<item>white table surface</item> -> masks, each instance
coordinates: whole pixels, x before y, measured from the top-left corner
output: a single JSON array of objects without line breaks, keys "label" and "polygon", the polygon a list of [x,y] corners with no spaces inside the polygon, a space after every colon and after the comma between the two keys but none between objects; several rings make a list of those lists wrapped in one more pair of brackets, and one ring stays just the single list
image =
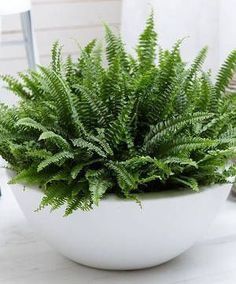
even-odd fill
[{"label": "white table surface", "polygon": [[10,191],[3,190],[3,195],[0,200],[0,284],[60,284],[64,283],[69,284],[175,284],[236,284],[236,202],[228,201],[206,236],[202,240],[186,253],[166,264],[151,269],[139,271],[123,272],[103,271],[89,268],[73,263],[56,252],[39,237],[34,234],[21,212]]}]

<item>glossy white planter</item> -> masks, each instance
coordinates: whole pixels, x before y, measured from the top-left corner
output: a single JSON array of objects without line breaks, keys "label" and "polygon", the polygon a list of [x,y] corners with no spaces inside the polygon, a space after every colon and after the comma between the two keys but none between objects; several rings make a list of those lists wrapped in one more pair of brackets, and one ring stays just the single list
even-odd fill
[{"label": "glossy white planter", "polygon": [[[36,230],[54,247],[63,255],[79,263],[93,267],[104,269],[126,270],[147,268],[163,263],[181,254],[195,243],[205,232],[226,199],[230,190],[230,185],[213,186],[203,190],[199,193],[191,193],[184,191],[161,194],[145,194],[142,198],[143,210],[134,202],[121,200],[112,195],[101,202],[100,206],[89,212],[77,211],[69,217],[63,217],[64,208],[52,213],[47,209],[34,213],[43,195],[39,190],[32,188],[23,192],[21,185],[13,185],[11,187],[20,206],[26,217]],[[8,180],[11,173],[7,172]]]}]

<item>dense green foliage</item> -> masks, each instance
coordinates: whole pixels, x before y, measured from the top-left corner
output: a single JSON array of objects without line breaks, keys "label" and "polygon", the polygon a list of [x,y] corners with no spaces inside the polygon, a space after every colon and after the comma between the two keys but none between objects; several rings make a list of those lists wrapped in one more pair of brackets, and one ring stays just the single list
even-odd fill
[{"label": "dense green foliage", "polygon": [[189,188],[197,192],[199,186],[225,182],[236,173],[235,166],[230,162],[235,155],[236,137],[236,95],[226,90],[236,68],[236,51],[232,52],[220,70],[214,85],[209,74],[202,71],[201,67],[208,51],[204,47],[190,67],[182,61],[180,54],[181,41],[177,42],[171,50],[159,50],[157,56],[157,35],[154,30],[153,16],[151,16],[136,48],[137,54],[135,58],[127,54],[121,39],[113,34],[109,27],[106,27],[106,52],[107,66],[102,62],[103,53],[94,40],[82,50],[81,56],[75,61],[68,57],[64,62],[61,58],[61,48],[57,43],[53,46],[51,66],[47,67],[39,67],[39,71],[30,71],[20,75],[19,80],[8,76],[3,76],[3,80],[8,83],[8,88],[21,98],[20,104],[14,107],[0,106],[0,154],[18,174],[11,182],[40,186],[45,194],[40,208],[49,205],[54,209],[66,204],[66,215],[77,209],[87,210],[98,204],[107,193],[114,193],[121,197],[137,199],[137,194],[141,192],[159,191],[177,188]]}]

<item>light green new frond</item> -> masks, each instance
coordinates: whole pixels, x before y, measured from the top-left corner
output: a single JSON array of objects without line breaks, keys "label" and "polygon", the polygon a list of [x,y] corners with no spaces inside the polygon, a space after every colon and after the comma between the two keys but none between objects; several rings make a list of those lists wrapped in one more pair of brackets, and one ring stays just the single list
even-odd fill
[{"label": "light green new frond", "polygon": [[46,173],[38,173],[36,168],[32,166],[32,167],[23,170],[17,173],[17,175],[12,178],[9,183],[11,184],[15,184],[19,183],[25,185],[31,186],[35,186],[42,185],[43,182],[46,177],[50,176]]},{"label": "light green new frond", "polygon": [[53,45],[51,52],[52,57],[51,60],[51,66],[53,71],[58,74],[61,73],[62,69],[62,57],[61,53],[62,49],[62,45],[61,47],[58,41],[56,41]]},{"label": "light green new frond", "polygon": [[72,58],[69,54],[69,56],[67,56],[65,64],[64,63],[65,74],[66,82],[67,80],[68,84],[74,84],[74,80],[76,80],[76,72],[77,72],[75,63],[74,63]]},{"label": "light green new frond", "polygon": [[140,69],[143,70],[148,70],[155,65],[156,54],[157,40],[157,34],[155,31],[154,21],[154,17],[153,12],[149,18],[148,18],[144,32],[140,35],[138,45],[136,50],[137,52],[138,58],[140,65]]},{"label": "light green new frond", "polygon": [[48,132],[44,132],[40,135],[39,140],[39,141],[44,140],[48,140],[53,142],[59,147],[66,151],[66,150],[70,150],[70,148],[71,148],[69,143],[61,136],[51,131],[46,131]]},{"label": "light green new frond", "polygon": [[190,67],[188,71],[188,74],[186,79],[187,89],[190,84],[191,84],[194,77],[200,70],[201,72],[201,68],[206,58],[208,49],[207,47],[204,47],[199,53],[195,59],[193,63]]},{"label": "light green new frond", "polygon": [[[170,82],[168,86],[166,86],[165,90],[158,95],[155,102],[153,107],[152,116],[159,119],[164,119],[170,116],[175,109],[178,114],[184,114],[187,110],[188,97],[185,89],[186,75],[186,71],[185,71],[183,63],[178,63],[174,68],[172,76],[170,76]],[[153,122],[156,118],[152,118]],[[162,80],[161,78],[160,76],[160,80]],[[165,106],[163,109],[163,105]]]},{"label": "light green new frond", "polygon": [[1,79],[7,84],[6,88],[24,100],[26,100],[30,99],[31,96],[30,93],[28,93],[24,87],[24,86],[20,81],[9,75],[4,75],[6,76],[0,76],[0,80]]},{"label": "light green new frond", "polygon": [[189,177],[182,177],[178,178],[174,177],[173,179],[174,181],[183,185],[186,187],[190,188],[194,191],[199,191],[199,186],[197,180],[193,178]]},{"label": "light green new frond", "polygon": [[108,138],[111,143],[112,144],[116,146],[120,144],[121,142],[125,142],[128,147],[132,152],[133,148],[133,137],[130,131],[131,124],[133,116],[133,112],[135,108],[136,101],[136,97],[130,96],[130,98],[123,102],[123,106],[118,115],[116,119],[110,123],[109,127],[107,130],[107,134]]},{"label": "light green new frond", "polygon": [[170,156],[169,158],[165,159],[164,158],[164,162],[168,165],[176,165],[185,166],[189,166],[193,167],[198,168],[198,163],[193,160],[189,158],[179,157]]},{"label": "light green new frond", "polygon": [[16,126],[23,128],[21,129],[25,129],[29,128],[37,130],[41,132],[46,132],[47,130],[47,128],[43,126],[43,125],[36,121],[30,118],[21,118],[23,119],[18,120],[16,124]]},{"label": "light green new frond", "polygon": [[209,149],[219,144],[219,142],[214,140],[204,138],[196,137],[180,137],[170,143],[170,144],[166,150],[165,154],[175,154],[175,155],[179,153],[188,153],[192,151],[203,150]]},{"label": "light green new frond", "polygon": [[160,95],[164,92],[165,92],[168,87],[169,89],[169,83],[171,83],[177,67],[181,62],[180,51],[180,47],[182,43],[182,40],[178,40],[174,46],[173,47],[171,51],[167,51],[163,52],[162,58],[160,58],[159,69],[159,75],[158,90],[160,94]]},{"label": "light green new frond", "polygon": [[122,63],[122,67],[125,69],[127,68],[128,62],[123,43],[119,36],[116,36],[109,27],[110,26],[105,25],[105,29],[106,49],[106,56],[109,66],[112,65],[117,56],[121,57],[120,58],[120,62]]},{"label": "light green new frond", "polygon": [[109,180],[108,181],[104,175],[104,170],[100,171],[88,170],[86,174],[86,179],[88,180],[89,184],[89,191],[91,192],[92,196],[92,200],[95,205],[98,206],[99,202],[108,189],[112,187],[112,183]]},{"label": "light green new frond", "polygon": [[95,39],[91,41],[84,47],[85,48],[81,50],[81,55],[79,59],[78,58],[78,62],[77,65],[79,74],[81,75],[81,71],[82,72],[85,65],[86,65],[86,61],[88,61],[88,57],[89,59],[92,55],[96,45],[97,41]]},{"label": "light green new frond", "polygon": [[210,79],[210,75],[206,73],[202,73],[201,82],[200,86],[201,86],[200,94],[196,100],[197,108],[205,111],[209,110],[214,112],[214,110],[210,104],[211,99],[214,95],[215,91],[214,86],[211,81]]},{"label": "light green new frond", "polygon": [[94,39],[88,43],[85,47],[83,51],[84,52],[88,55],[90,55],[93,51],[97,43],[97,41],[98,40]]}]

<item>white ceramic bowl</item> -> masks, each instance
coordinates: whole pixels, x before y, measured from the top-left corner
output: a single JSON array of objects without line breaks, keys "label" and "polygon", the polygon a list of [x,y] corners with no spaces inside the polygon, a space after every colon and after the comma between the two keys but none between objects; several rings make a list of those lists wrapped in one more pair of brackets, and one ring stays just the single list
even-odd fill
[{"label": "white ceramic bowl", "polygon": [[[58,251],[65,256],[78,263],[93,267],[104,269],[124,270],[139,269],[155,266],[165,262],[179,255],[192,246],[206,231],[208,226],[212,222],[220,208],[227,198],[231,185],[226,184],[204,188],[198,193],[192,193],[188,191],[171,192],[163,194],[158,193],[141,196],[143,210],[134,202],[121,200],[112,195],[101,201],[99,206],[92,211],[88,212],[77,211],[69,217],[63,217],[64,207],[50,214],[49,208],[36,213],[34,211],[38,206],[43,194],[33,187],[23,192],[21,185],[10,185],[20,206],[26,217],[36,230]],[[6,172],[9,180],[12,173]]]}]

